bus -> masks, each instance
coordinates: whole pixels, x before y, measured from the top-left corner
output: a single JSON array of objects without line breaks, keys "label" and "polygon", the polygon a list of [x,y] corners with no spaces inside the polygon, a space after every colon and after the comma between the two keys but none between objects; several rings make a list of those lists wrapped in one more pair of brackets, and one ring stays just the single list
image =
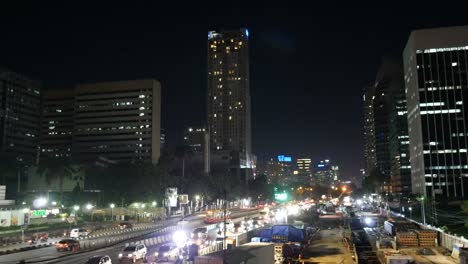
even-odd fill
[{"label": "bus", "polygon": [[[208,224],[219,223],[224,221],[224,210],[207,210],[205,213],[204,223]],[[231,212],[228,210],[226,210],[226,214],[225,215],[226,219],[230,219],[231,217]]]}]

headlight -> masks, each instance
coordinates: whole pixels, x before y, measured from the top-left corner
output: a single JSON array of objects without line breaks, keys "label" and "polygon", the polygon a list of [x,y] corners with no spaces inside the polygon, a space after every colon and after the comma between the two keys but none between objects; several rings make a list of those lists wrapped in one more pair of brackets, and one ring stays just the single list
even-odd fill
[{"label": "headlight", "polygon": [[168,256],[169,254],[170,253],[166,252],[165,251],[164,256]]},{"label": "headlight", "polygon": [[128,257],[132,257],[133,256],[130,252],[130,254],[128,254]]},{"label": "headlight", "polygon": [[157,252],[155,252],[155,256],[158,256],[160,254]]},{"label": "headlight", "polygon": [[124,255],[122,253],[119,253],[118,257],[120,258]]}]

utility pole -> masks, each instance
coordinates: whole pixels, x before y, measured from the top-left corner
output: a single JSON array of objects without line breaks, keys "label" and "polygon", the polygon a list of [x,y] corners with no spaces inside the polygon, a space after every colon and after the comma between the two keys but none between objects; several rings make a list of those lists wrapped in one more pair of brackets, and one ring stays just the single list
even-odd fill
[{"label": "utility pole", "polygon": [[226,222],[227,204],[227,200],[226,189],[223,189],[224,198],[223,223],[224,223],[223,226],[224,230],[223,231],[223,264],[225,264],[227,263],[226,258],[226,252],[227,248],[226,239],[226,226],[227,222]]}]

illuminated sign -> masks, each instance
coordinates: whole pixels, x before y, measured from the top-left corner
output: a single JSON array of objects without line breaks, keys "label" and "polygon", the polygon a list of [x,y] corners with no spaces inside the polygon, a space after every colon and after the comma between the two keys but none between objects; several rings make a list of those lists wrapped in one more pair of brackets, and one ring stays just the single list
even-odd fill
[{"label": "illuminated sign", "polygon": [[292,160],[292,158],[287,156],[282,155],[278,155],[278,161],[281,162],[291,162]]},{"label": "illuminated sign", "polygon": [[46,216],[47,213],[46,210],[32,210],[29,213],[31,218],[32,217],[42,217]]},{"label": "illuminated sign", "polygon": [[318,164],[319,169],[320,168],[325,167],[325,165],[323,164]]},{"label": "illuminated sign", "polygon": [[280,201],[284,201],[288,199],[288,194],[284,192],[282,193],[275,193],[274,195],[275,199]]},{"label": "illuminated sign", "polygon": [[249,33],[248,29],[245,29],[245,33],[247,38],[249,37]]}]

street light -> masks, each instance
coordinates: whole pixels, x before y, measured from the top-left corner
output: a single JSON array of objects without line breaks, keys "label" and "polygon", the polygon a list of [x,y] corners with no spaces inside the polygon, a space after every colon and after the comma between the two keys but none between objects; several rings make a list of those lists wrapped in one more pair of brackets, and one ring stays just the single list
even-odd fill
[{"label": "street light", "polygon": [[155,209],[157,205],[157,202],[155,201],[152,202],[153,212],[153,222],[155,219]]},{"label": "street light", "polygon": [[425,203],[424,201],[425,199],[423,195],[421,198],[420,196],[421,206],[421,212],[422,216],[423,224],[426,225],[426,221],[425,208]]},{"label": "street light", "polygon": [[111,221],[113,221],[113,210],[115,206],[115,204],[113,203],[110,204],[111,212]]},{"label": "street light", "polygon": [[412,207],[407,208],[409,209],[410,213],[410,219],[412,219]]},{"label": "street light", "polygon": [[80,207],[77,205],[76,205],[73,207],[74,211],[78,211]]},{"label": "street light", "polygon": [[47,203],[47,199],[43,197],[40,197],[35,200],[34,200],[33,204],[36,208],[40,208],[44,207]]},{"label": "street light", "polygon": [[93,205],[91,204],[87,204],[86,207],[87,210],[91,210],[93,207]]}]

